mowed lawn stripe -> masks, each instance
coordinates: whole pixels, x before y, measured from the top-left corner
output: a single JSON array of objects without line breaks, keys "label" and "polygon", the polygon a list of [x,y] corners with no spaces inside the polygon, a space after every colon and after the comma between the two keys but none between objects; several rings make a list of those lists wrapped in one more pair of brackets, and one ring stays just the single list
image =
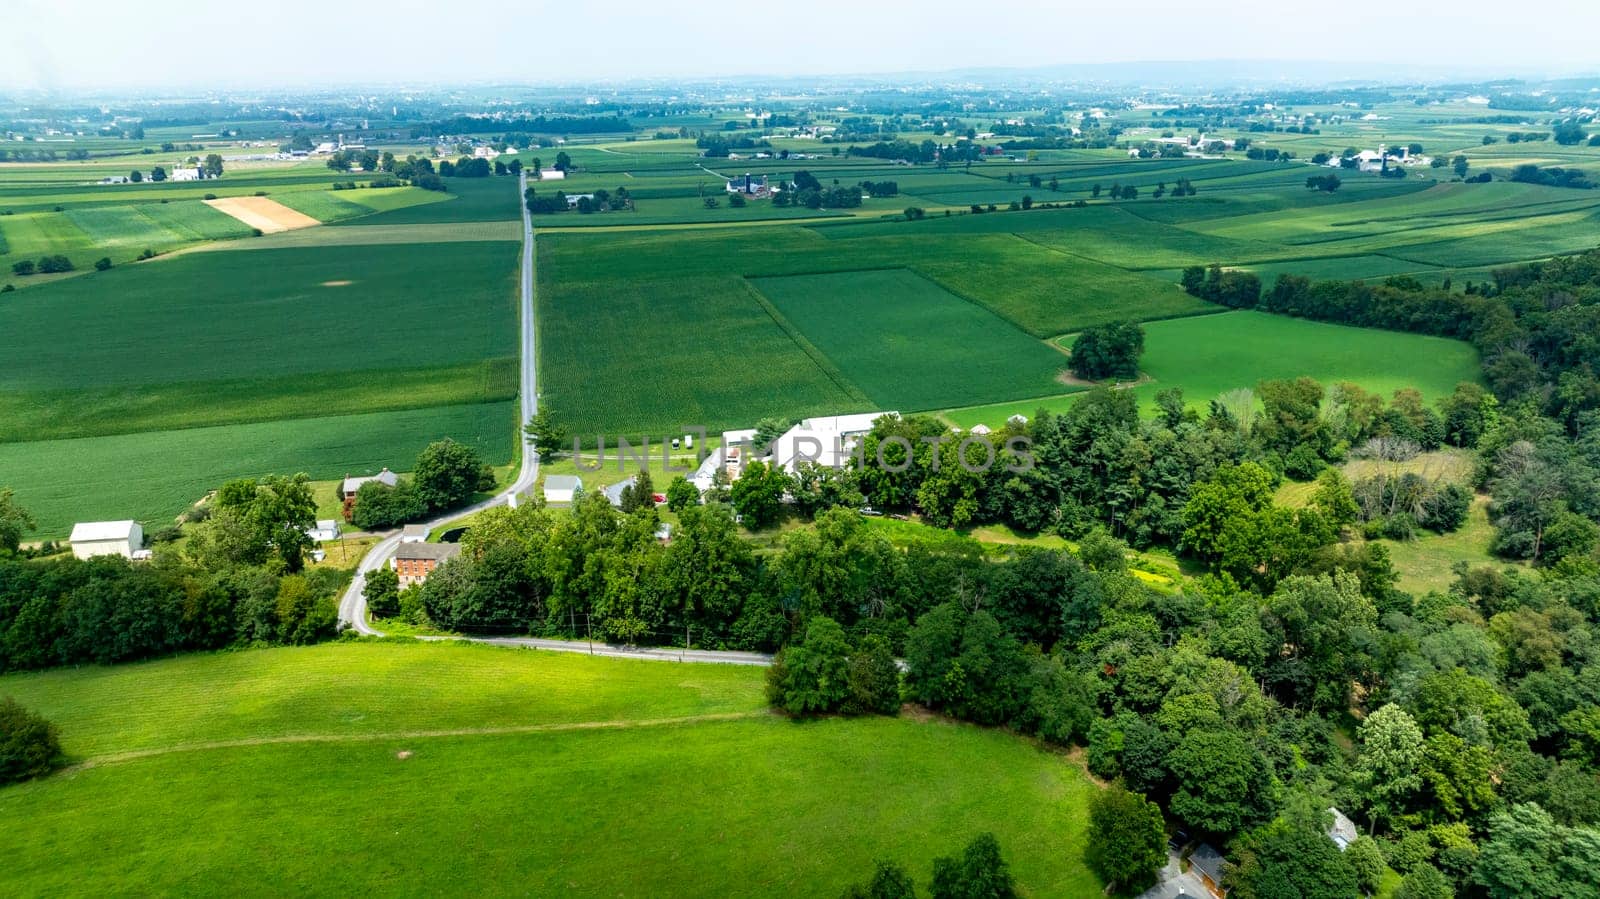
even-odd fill
[{"label": "mowed lawn stripe", "polygon": [[756,288],[813,344],[879,407],[913,411],[1060,393],[1058,378],[1066,358],[980,305],[957,296],[928,279],[903,268],[753,279]]}]

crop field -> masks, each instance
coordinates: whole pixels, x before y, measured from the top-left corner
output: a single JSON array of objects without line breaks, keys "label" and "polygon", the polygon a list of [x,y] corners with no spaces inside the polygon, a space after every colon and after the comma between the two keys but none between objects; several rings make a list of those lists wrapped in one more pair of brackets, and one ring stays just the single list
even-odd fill
[{"label": "crop field", "polygon": [[[1402,273],[1436,285],[1454,270],[1456,286],[1485,276],[1487,267],[1600,245],[1600,200],[1588,192],[1498,181],[1486,184],[1442,183],[1424,176],[1396,180],[1347,171],[1337,194],[1306,190],[1308,166],[1232,159],[1135,160],[1069,154],[1036,162],[987,162],[967,170],[896,166],[860,159],[701,161],[713,169],[784,176],[804,166],[825,182],[894,178],[903,194],[887,206],[929,201],[929,214],[919,222],[852,209],[850,219],[761,222],[765,202],[655,229],[643,222],[651,206],[704,183],[706,176],[691,159],[674,168],[670,151],[585,152],[577,184],[625,184],[640,199],[637,224],[624,224],[633,213],[551,216],[540,240],[540,299],[545,387],[576,431],[613,433],[664,432],[684,423],[742,427],[761,417],[878,407],[946,409],[959,425],[987,419],[1000,409],[1030,414],[1039,402],[1063,409],[1077,387],[1040,381],[1029,354],[1011,353],[1011,372],[988,379],[898,377],[910,368],[886,349],[938,348],[934,355],[952,360],[977,343],[950,336],[948,323],[919,312],[890,315],[897,292],[869,277],[872,291],[847,290],[867,270],[897,270],[897,281],[918,275],[1043,341],[1117,319],[1146,322],[1152,336],[1144,366],[1157,383],[1183,385],[1195,401],[1267,378],[1305,374],[1325,380],[1350,379],[1387,392],[1414,381],[1431,396],[1477,376],[1469,348],[1408,344],[1400,354],[1376,331],[1352,339],[1329,326],[1228,314],[1181,291],[1176,284],[1182,266],[1218,264],[1254,269],[1267,284],[1285,272],[1320,279],[1376,279]],[[754,282],[779,316],[778,326],[747,308],[739,281]],[[1025,195],[1037,202],[1089,199],[1088,206],[1007,211],[1004,205]],[[1140,200],[1094,200],[1092,187],[1139,184]],[[1192,180],[1196,196],[1153,198],[1153,186]],[[973,191],[997,198],[998,212],[977,215],[964,208]],[[1413,368],[1388,362],[1436,352],[1443,356]],[[1029,185],[1031,177],[1058,178],[1058,191]],[[568,227],[577,218],[610,228]],[[753,226],[736,228],[735,211]]]},{"label": "crop field", "polygon": [[[222,481],[238,476],[305,471],[321,479],[387,466],[404,471],[425,444],[446,435],[475,445],[495,465],[511,459],[517,422],[516,283],[520,234],[513,179],[450,179],[450,194],[403,188],[327,191],[329,173],[300,180],[296,167],[274,174],[225,176],[229,196],[252,196],[239,187],[264,182],[269,200],[322,221],[361,221],[349,228],[315,227],[264,237],[197,198],[135,203],[87,202],[2,217],[12,255],[67,251],[84,269],[96,254],[114,258],[111,270],[36,277],[0,302],[0,479],[40,521],[39,538],[61,537],[76,520],[131,518],[165,521]],[[0,179],[0,203],[17,201],[10,191],[69,191],[71,184],[23,188]],[[128,263],[159,234],[155,249],[204,248]],[[77,188],[93,200],[100,185]]]},{"label": "crop field", "polygon": [[1016,397],[1037,396],[1060,392],[1057,376],[1064,370],[1066,358],[983,308],[950,293],[936,283],[902,269],[895,269],[759,279],[753,283],[783,317],[877,407],[912,411]]},{"label": "crop field", "polygon": [[[378,885],[398,889],[467,882],[482,891],[607,896],[647,889],[726,896],[833,895],[870,875],[875,858],[898,860],[925,884],[934,856],[952,853],[978,832],[994,831],[1026,896],[1090,895],[1100,888],[1081,860],[1091,785],[1074,763],[1003,732],[917,719],[835,719],[796,724],[763,711],[760,670],[631,661],[465,646],[365,644],[229,653],[118,667],[0,678],[0,688],[61,724],[64,747],[87,767],[0,791],[0,818],[10,823],[0,851],[0,891],[10,894],[212,891],[348,893]],[[724,851],[737,833],[741,852]]]}]

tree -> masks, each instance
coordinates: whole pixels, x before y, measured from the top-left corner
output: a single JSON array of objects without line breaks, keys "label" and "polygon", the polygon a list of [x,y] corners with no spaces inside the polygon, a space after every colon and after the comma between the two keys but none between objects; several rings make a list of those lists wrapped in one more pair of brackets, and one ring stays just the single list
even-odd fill
[{"label": "tree", "polygon": [[1168,765],[1177,784],[1170,806],[1173,814],[1190,826],[1211,834],[1228,835],[1267,817],[1270,812],[1270,772],[1259,750],[1233,730],[1196,730],[1184,737],[1168,757]]},{"label": "tree", "polygon": [[386,564],[371,572],[366,576],[364,592],[371,614],[376,618],[388,618],[399,614],[399,594],[398,573]]},{"label": "tree", "polygon": [[556,156],[554,166],[555,169],[565,172],[570,171],[572,167],[571,158],[565,151],[559,151]]},{"label": "tree", "polygon": [[1113,784],[1091,797],[1086,857],[1089,866],[1107,885],[1121,892],[1135,892],[1153,883],[1157,873],[1168,860],[1163,818],[1159,806],[1117,784]]},{"label": "tree", "polygon": [[0,488],[0,554],[14,554],[18,551],[23,535],[37,528],[37,523],[30,513],[16,502],[14,492],[9,488]]},{"label": "tree", "polygon": [[556,461],[564,452],[568,437],[567,429],[559,423],[553,410],[547,405],[541,405],[539,409],[524,427],[525,434],[532,443],[540,461],[545,462]]},{"label": "tree", "polygon": [[1361,835],[1351,842],[1345,851],[1345,857],[1356,874],[1358,886],[1365,894],[1374,894],[1378,889],[1388,866],[1376,841],[1369,836]]},{"label": "tree", "polygon": [[1358,894],[1358,879],[1354,868],[1321,829],[1303,820],[1277,821],[1262,833],[1246,839],[1236,867],[1228,876],[1235,888],[1232,894],[1240,899],[1277,899],[1282,896],[1300,899],[1348,899]]},{"label": "tree", "polygon": [[493,471],[480,458],[475,449],[450,438],[446,438],[428,445],[418,456],[413,473],[413,483],[419,497],[430,511],[440,511],[464,504],[475,492],[493,488]]},{"label": "tree", "polygon": [[932,899],[1012,899],[1016,894],[1008,864],[1004,861],[998,842],[992,833],[983,833],[974,838],[959,858],[942,857],[935,859],[933,866],[934,871],[930,892]]},{"label": "tree", "polygon": [[853,714],[895,714],[901,706],[900,685],[900,672],[889,643],[882,635],[868,633],[860,641],[848,659],[848,676],[849,696],[844,705],[844,711]]},{"label": "tree", "polygon": [[808,622],[803,642],[784,648],[774,659],[767,676],[767,694],[770,701],[794,716],[837,711],[851,695],[848,663],[849,645],[842,628],[830,618],[818,616]]},{"label": "tree", "polygon": [[700,503],[700,494],[698,488],[687,478],[681,474],[674,477],[666,491],[667,506],[670,511],[680,514],[686,509]]},{"label": "tree", "polygon": [[112,260],[108,257],[102,257],[94,262],[94,268],[98,271],[105,271],[112,267]]},{"label": "tree", "polygon": [[222,176],[224,169],[224,165],[222,157],[217,154],[208,154],[204,159],[202,163],[201,168],[203,175],[208,178],[216,178]]},{"label": "tree", "polygon": [[1399,886],[1393,894],[1394,899],[1454,899],[1455,893],[1445,876],[1431,864],[1421,863],[1404,876]]},{"label": "tree", "polygon": [[56,727],[48,721],[24,708],[11,697],[0,697],[0,785],[16,782],[47,774],[59,764],[62,755]]},{"label": "tree", "polygon": [[1560,826],[1538,804],[1526,803],[1511,806],[1491,818],[1488,839],[1480,845],[1480,855],[1472,877],[1491,899],[1516,899],[1520,897],[1539,897],[1543,899],[1596,896],[1594,873],[1600,862],[1600,830]]},{"label": "tree", "polygon": [[313,546],[307,531],[315,525],[316,503],[311,491],[309,475],[301,473],[292,476],[273,475],[263,479],[240,479],[226,483],[218,490],[214,517],[220,527],[230,520],[237,523],[243,542],[239,544],[237,561],[258,565],[270,554],[277,554],[290,572],[298,572],[303,565],[304,556]]},{"label": "tree", "polygon": [[911,875],[902,866],[879,860],[876,864],[875,872],[871,880],[865,885],[853,885],[844,892],[843,899],[916,899],[916,890]]},{"label": "tree", "polygon": [[138,170],[132,170],[129,175],[129,180],[134,183],[142,183],[144,179],[144,176],[142,172]]},{"label": "tree", "polygon": [[633,477],[632,483],[625,486],[620,494],[620,511],[627,515],[640,510],[654,508],[654,486],[648,470],[643,468]]},{"label": "tree", "polygon": [[1138,363],[1144,347],[1144,330],[1138,323],[1123,321],[1088,327],[1076,337],[1071,350],[1069,364],[1075,375],[1088,380],[1099,380],[1107,378],[1132,379],[1138,377]]},{"label": "tree", "polygon": [[745,466],[743,472],[730,488],[730,501],[747,528],[757,530],[764,528],[775,522],[781,510],[783,497],[789,487],[790,479],[781,467],[763,462],[751,462]]},{"label": "tree", "polygon": [[163,167],[158,165],[153,167],[151,171],[150,178],[153,182],[164,182],[167,178],[167,172]]},{"label": "tree", "polygon": [[1374,822],[1392,822],[1407,811],[1414,795],[1422,786],[1421,768],[1424,756],[1423,734],[1415,719],[1403,709],[1393,703],[1384,705],[1362,722],[1357,731],[1360,746],[1354,776],[1368,804],[1370,818]]}]

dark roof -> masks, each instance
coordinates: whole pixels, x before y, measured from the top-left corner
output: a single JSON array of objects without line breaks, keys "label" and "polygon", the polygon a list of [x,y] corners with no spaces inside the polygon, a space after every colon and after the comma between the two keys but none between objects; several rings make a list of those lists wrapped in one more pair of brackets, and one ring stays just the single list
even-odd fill
[{"label": "dark roof", "polygon": [[396,553],[395,558],[403,560],[430,560],[443,561],[454,557],[460,553],[460,545],[456,544],[424,543],[402,543]]},{"label": "dark roof", "polygon": [[1221,883],[1222,869],[1226,862],[1224,857],[1208,844],[1202,842],[1189,857],[1191,867],[1202,872],[1214,883]]}]

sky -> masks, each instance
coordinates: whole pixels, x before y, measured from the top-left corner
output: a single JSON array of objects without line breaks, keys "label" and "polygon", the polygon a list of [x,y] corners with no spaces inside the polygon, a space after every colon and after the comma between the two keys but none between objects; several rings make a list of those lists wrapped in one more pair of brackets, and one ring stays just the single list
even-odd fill
[{"label": "sky", "polygon": [[1600,71],[1594,38],[1600,23],[1597,0],[1459,0],[1451,4],[1416,2],[1373,4],[1271,0],[1097,0],[974,2],[970,0],[801,0],[791,3],[768,0],[601,0],[515,0],[505,3],[330,2],[326,0],[232,0],[202,4],[128,4],[123,0],[3,0],[8,10],[0,37],[0,91],[37,89],[111,91],[133,88],[255,87],[366,84],[568,83],[646,78],[827,75],[1174,60],[1298,60],[1338,63],[1354,77],[1383,79],[1385,69],[1415,65],[1464,71],[1562,74]]}]

